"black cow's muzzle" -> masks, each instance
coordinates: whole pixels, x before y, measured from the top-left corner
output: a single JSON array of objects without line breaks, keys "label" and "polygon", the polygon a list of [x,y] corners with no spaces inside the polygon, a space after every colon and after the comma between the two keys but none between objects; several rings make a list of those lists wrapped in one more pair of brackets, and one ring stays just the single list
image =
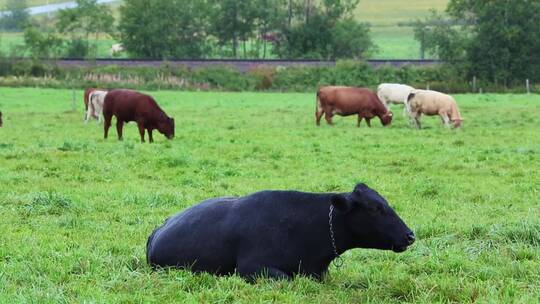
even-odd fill
[{"label": "black cow's muzzle", "polygon": [[415,236],[413,232],[409,232],[405,237],[405,239],[403,243],[399,245],[395,246],[397,245],[392,246],[392,251],[396,252],[397,253],[404,252],[410,246],[415,242]]}]

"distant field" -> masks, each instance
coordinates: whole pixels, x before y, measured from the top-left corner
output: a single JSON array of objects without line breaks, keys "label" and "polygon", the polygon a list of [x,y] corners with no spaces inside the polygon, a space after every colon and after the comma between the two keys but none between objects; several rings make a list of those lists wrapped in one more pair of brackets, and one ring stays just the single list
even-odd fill
[{"label": "distant field", "polygon": [[408,1],[400,0],[361,0],[356,10],[356,14],[360,20],[368,22],[374,26],[394,26],[400,22],[406,22],[427,16],[429,15],[429,11],[432,7],[438,10],[444,10],[449,0],[412,0]]},{"label": "distant field", "polygon": [[414,38],[413,28],[409,27],[400,27],[397,23],[405,23],[428,16],[431,8],[439,10],[444,10],[449,0],[413,0],[409,1],[397,0],[361,0],[356,12],[358,19],[371,25],[372,38],[380,49],[371,57],[383,59],[415,59],[420,58],[420,45]]},{"label": "distant field", "polygon": [[[0,51],[4,54],[19,56],[23,56],[26,54],[19,52],[13,52],[19,48],[16,47],[24,45],[24,38],[22,33],[0,33]],[[97,49],[97,57],[102,58],[111,56],[109,51],[112,45],[117,42],[111,38],[107,38],[103,35],[104,37],[99,39],[97,42],[98,51]]]},{"label": "distant field", "polygon": [[[61,0],[28,0],[26,1],[28,6],[37,6],[49,4],[60,3],[65,2],[69,2],[71,1]],[[8,1],[6,0],[0,0],[0,10],[3,10],[5,6]]]},{"label": "distant field", "polygon": [[[136,127],[132,122],[124,128],[125,140],[118,143],[114,126],[109,140],[102,140],[102,125],[82,122],[82,91],[77,91],[77,111],[71,111],[72,91],[19,88],[0,88],[0,109],[4,114],[4,125],[0,133],[0,303],[408,303],[537,303],[540,298],[540,208],[538,201],[540,162],[540,144],[538,140],[539,95],[455,95],[466,123],[461,131],[442,128],[438,117],[423,118],[425,129],[411,130],[397,105],[393,125],[384,129],[376,119],[372,128],[355,128],[356,117],[336,118],[334,127],[314,126],[314,94],[168,92],[151,92],[166,112],[176,118],[176,138],[171,142],[156,134],[156,144],[140,144]],[[386,197],[417,235],[417,242],[403,254],[357,249],[344,254],[344,268],[331,267],[329,276],[322,283],[305,278],[282,282],[262,280],[251,286],[237,277],[217,277],[207,274],[195,275],[185,271],[152,271],[145,262],[145,246],[148,235],[169,216],[205,198],[230,195],[243,195],[263,189],[292,189],[317,192],[349,191],[358,180],[366,182]]]}]

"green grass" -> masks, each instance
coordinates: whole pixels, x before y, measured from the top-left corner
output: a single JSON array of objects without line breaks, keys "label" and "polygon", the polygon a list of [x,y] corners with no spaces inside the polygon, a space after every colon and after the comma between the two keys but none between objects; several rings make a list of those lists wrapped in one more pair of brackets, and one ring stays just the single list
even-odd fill
[{"label": "green grass", "polygon": [[[4,126],[0,131],[0,303],[33,302],[44,303],[73,302],[197,302],[376,303],[409,302],[419,303],[450,302],[531,303],[540,301],[540,228],[538,192],[540,183],[540,146],[537,121],[540,116],[540,95],[456,95],[465,121],[463,130],[448,130],[442,127],[438,118],[423,118],[425,129],[415,130],[409,128],[398,106],[393,126],[384,129],[377,120],[372,128],[355,128],[355,117],[335,117],[336,127],[314,126],[314,94],[152,92],[164,109],[177,120],[176,139],[169,141],[159,134],[155,144],[139,144],[136,127],[131,123],[124,128],[125,140],[119,143],[114,135],[104,142],[100,124],[82,122],[82,92],[77,92],[77,111],[71,111],[71,90],[1,88],[0,109],[4,114]],[[339,270],[331,267],[329,277],[321,283],[303,277],[289,282],[260,281],[253,286],[236,277],[215,277],[207,274],[196,275],[183,271],[151,271],[145,261],[145,242],[151,231],[169,216],[205,198],[228,195],[242,195],[264,189],[293,189],[317,192],[350,190],[357,181],[366,182],[386,197],[417,235],[418,242],[404,254],[356,249],[344,254],[345,266]]]},{"label": "green grass", "polygon": [[361,0],[355,12],[358,18],[363,21],[368,22],[374,26],[395,26],[399,23],[408,22],[416,19],[425,17],[429,15],[429,10],[434,8],[441,11],[445,9],[448,2],[448,0],[412,0],[404,2],[403,0]]}]

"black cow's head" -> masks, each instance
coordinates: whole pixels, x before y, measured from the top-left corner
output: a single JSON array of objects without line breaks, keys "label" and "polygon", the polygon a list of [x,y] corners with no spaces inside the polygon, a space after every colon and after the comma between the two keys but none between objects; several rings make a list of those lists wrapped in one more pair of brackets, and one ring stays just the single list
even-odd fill
[{"label": "black cow's head", "polygon": [[172,118],[166,118],[166,119],[159,122],[158,125],[158,131],[163,134],[169,139],[173,139],[175,134],[175,128],[174,119]]},{"label": "black cow's head", "polygon": [[414,234],[406,225],[403,221],[389,205],[385,199],[375,191],[364,184],[357,184],[352,193],[344,194],[337,194],[332,197],[331,201],[336,210],[344,215],[344,219],[346,228],[352,235],[354,247],[392,250],[395,252],[402,252],[406,250],[408,246],[412,245],[415,239]]}]

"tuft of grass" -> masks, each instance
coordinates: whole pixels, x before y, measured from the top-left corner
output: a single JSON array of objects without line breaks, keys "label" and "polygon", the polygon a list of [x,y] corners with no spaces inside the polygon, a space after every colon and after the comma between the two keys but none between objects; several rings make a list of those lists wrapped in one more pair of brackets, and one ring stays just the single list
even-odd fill
[{"label": "tuft of grass", "polygon": [[73,202],[67,197],[61,194],[54,192],[40,192],[33,194],[29,202],[24,205],[24,211],[29,214],[59,215],[64,213],[68,211],[73,208]]}]

